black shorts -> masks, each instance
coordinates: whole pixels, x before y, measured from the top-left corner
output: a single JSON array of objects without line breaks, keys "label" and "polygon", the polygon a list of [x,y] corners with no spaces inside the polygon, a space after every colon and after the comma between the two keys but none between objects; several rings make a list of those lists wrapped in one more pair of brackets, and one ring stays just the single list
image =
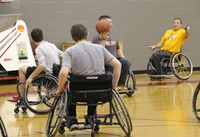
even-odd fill
[{"label": "black shorts", "polygon": [[[34,67],[28,67],[26,73],[26,78],[27,78],[34,72],[37,67],[33,66]],[[45,74],[45,73],[44,69],[40,74]]]}]

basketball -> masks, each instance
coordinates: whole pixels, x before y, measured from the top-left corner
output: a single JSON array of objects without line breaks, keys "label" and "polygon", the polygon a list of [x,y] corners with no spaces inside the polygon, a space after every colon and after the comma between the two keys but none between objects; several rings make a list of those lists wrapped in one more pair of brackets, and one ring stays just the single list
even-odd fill
[{"label": "basketball", "polygon": [[106,20],[101,20],[97,21],[96,25],[96,29],[99,34],[106,32],[109,32],[111,27],[108,21]]}]

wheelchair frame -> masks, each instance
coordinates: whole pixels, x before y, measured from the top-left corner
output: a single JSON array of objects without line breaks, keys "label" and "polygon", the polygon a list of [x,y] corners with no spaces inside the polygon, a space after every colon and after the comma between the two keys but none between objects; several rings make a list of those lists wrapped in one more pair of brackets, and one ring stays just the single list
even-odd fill
[{"label": "wheelchair frame", "polygon": [[[109,103],[109,114],[105,114],[97,115],[99,114],[94,115],[84,116],[84,118],[89,120],[91,128],[91,136],[94,137],[95,133],[99,131],[99,125],[106,125],[119,124],[127,136],[130,136],[132,129],[132,124],[129,113],[128,112],[120,96],[116,91],[112,89],[112,81],[110,81],[111,85],[109,88],[105,87],[105,89],[93,89],[94,87],[94,78],[99,76],[88,76],[91,78],[89,83],[88,80],[87,80],[82,82],[78,81],[78,86],[75,84],[70,86],[70,80],[68,86],[68,91],[64,91],[62,95],[60,97],[56,97],[55,99],[47,120],[46,131],[48,137],[54,137],[56,134],[58,130],[62,135],[65,131],[64,127],[68,127],[69,129],[69,120],[75,117],[70,117],[68,114],[68,109],[66,109],[66,116],[64,116],[65,108],[71,103],[75,104],[78,106],[100,105],[107,103]],[[113,116],[116,116],[118,123],[113,123]],[[69,88],[74,86],[77,87],[79,88],[77,89],[71,89]],[[64,119],[65,117],[66,122],[62,122],[63,117]],[[104,118],[104,121],[100,121],[99,119],[101,119]],[[92,101],[90,100],[94,101],[88,104],[88,101]],[[110,121],[108,123],[107,120],[109,117]],[[93,86],[91,90],[91,88],[88,84]],[[100,97],[99,93],[103,93]],[[105,83],[100,85],[100,86],[105,85]],[[79,124],[84,124],[83,122],[81,123],[76,123]],[[93,103],[95,102],[95,99],[98,103]],[[90,119],[93,119],[94,117],[94,122]],[[83,127],[79,129],[86,129]],[[85,86],[86,81],[88,82]],[[82,89],[80,89],[80,84],[81,86]],[[95,94],[99,94],[97,95],[95,96]],[[96,99],[94,97],[98,97]]]},{"label": "wheelchair frame", "polygon": [[164,73],[169,73],[169,74],[163,75],[155,75],[156,71],[156,70],[151,63],[151,62],[148,63],[147,68],[147,73],[151,79],[152,80],[156,79],[156,77],[164,78],[168,76],[172,76],[170,74],[171,72],[177,79],[184,80],[186,80],[190,78],[192,74],[193,70],[192,62],[190,60],[187,56],[186,54],[179,52],[172,54],[170,58],[163,58],[161,62],[161,66]]}]

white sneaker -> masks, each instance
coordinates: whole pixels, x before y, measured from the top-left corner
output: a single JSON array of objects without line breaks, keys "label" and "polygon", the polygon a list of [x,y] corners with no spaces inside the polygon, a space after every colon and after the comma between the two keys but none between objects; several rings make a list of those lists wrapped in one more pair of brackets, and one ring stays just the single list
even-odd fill
[{"label": "white sneaker", "polygon": [[78,130],[79,128],[78,124],[72,124],[70,127],[70,131]]}]

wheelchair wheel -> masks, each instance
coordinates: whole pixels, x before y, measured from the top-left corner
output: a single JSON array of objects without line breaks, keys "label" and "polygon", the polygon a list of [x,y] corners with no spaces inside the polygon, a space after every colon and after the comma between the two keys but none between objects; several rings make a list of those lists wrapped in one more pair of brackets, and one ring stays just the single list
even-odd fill
[{"label": "wheelchair wheel", "polygon": [[26,106],[27,106],[28,109],[34,113],[39,114],[46,114],[50,111],[50,107],[52,106],[53,101],[55,97],[55,93],[57,89],[58,85],[58,81],[57,78],[49,74],[41,74],[34,78],[31,84],[33,85],[29,86],[25,89],[23,98]]},{"label": "wheelchair wheel", "polygon": [[116,117],[118,122],[123,130],[127,136],[130,136],[132,129],[132,124],[130,116],[120,96],[114,89],[113,91],[112,104],[112,108]]},{"label": "wheelchair wheel", "polygon": [[196,88],[194,93],[193,96],[192,102],[193,112],[196,118],[200,121],[200,92],[199,94],[200,88],[200,83],[199,83]]},{"label": "wheelchair wheel", "polygon": [[179,52],[180,53],[177,53],[173,54],[170,60],[171,68],[172,73],[179,79],[182,80],[186,80],[191,77],[193,71],[193,67],[191,62],[189,58],[184,54]]},{"label": "wheelchair wheel", "polygon": [[147,73],[149,77],[151,80],[164,79],[164,77],[157,77],[156,69],[155,69],[151,63],[150,61],[147,65]]},{"label": "wheelchair wheel", "polygon": [[8,137],[8,136],[5,126],[1,117],[0,118],[0,126],[2,137]]},{"label": "wheelchair wheel", "polygon": [[62,123],[62,120],[64,116],[64,113],[66,109],[67,103],[68,98],[67,93],[65,90],[62,95],[58,97],[58,95],[55,99],[51,108],[51,110],[49,114],[48,115],[46,127],[46,133],[48,137],[54,137],[56,135],[57,131],[61,132],[60,127]]},{"label": "wheelchair wheel", "polygon": [[130,69],[130,72],[128,76],[127,75],[126,85],[125,83],[127,90],[128,88],[127,94],[129,97],[135,92],[136,88],[136,80],[132,71]]}]

